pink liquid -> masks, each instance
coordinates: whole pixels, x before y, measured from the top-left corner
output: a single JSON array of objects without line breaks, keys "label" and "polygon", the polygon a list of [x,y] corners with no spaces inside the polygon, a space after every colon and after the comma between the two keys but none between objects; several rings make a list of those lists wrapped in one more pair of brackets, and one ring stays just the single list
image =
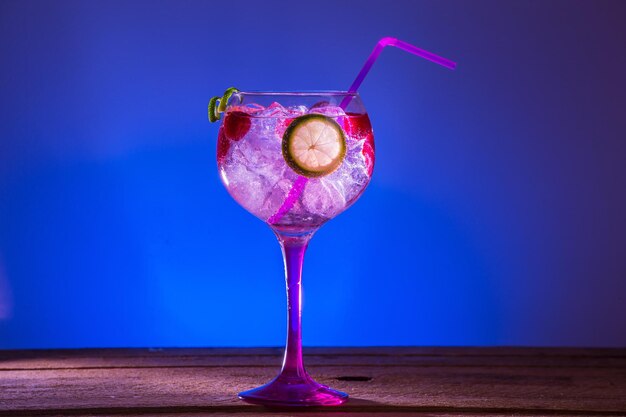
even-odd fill
[{"label": "pink liquid", "polygon": [[[301,106],[285,108],[275,103],[265,108],[256,105],[229,109],[219,130],[217,159],[220,176],[229,193],[244,208],[262,220],[269,223],[277,230],[297,232],[315,229],[342,212],[358,199],[370,181],[374,164],[374,145],[372,128],[367,114],[344,113],[342,109],[336,106],[316,107],[311,109]],[[343,129],[346,140],[346,155],[341,165],[333,172],[325,176],[316,178],[304,178],[292,170],[285,161],[282,152],[283,134],[294,118],[309,113],[323,114],[335,120]],[[286,212],[276,215],[286,201],[293,201]]]}]

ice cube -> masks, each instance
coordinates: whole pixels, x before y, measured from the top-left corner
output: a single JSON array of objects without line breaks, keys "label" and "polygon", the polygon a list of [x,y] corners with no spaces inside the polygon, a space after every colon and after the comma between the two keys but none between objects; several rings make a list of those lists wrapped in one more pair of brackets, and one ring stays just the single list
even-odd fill
[{"label": "ice cube", "polygon": [[321,114],[330,117],[340,117],[346,115],[345,111],[341,107],[330,105],[324,105],[326,106],[319,105],[318,107],[312,107],[309,111],[309,113],[317,114]]},{"label": "ice cube", "polygon": [[235,200],[247,210],[255,214],[260,210],[264,200],[264,196],[262,190],[268,186],[264,178],[251,171],[243,164],[235,162],[225,167],[228,178],[228,191]]},{"label": "ice cube", "polygon": [[279,103],[274,102],[267,106],[266,108],[255,113],[255,117],[285,117],[289,115],[289,110],[287,109]]},{"label": "ice cube", "polygon": [[306,185],[302,200],[303,207],[311,214],[329,218],[333,217],[343,211],[346,204],[342,181],[334,181],[330,179],[322,178],[311,178]]},{"label": "ice cube", "polygon": [[307,113],[308,109],[306,106],[302,105],[297,105],[299,106],[291,106],[285,109],[289,113],[289,117],[297,117],[303,115]]},{"label": "ice cube", "polygon": [[276,213],[283,204],[287,198],[288,194],[291,189],[293,181],[287,178],[281,178],[271,188],[265,199],[261,208],[261,217],[266,220]]}]

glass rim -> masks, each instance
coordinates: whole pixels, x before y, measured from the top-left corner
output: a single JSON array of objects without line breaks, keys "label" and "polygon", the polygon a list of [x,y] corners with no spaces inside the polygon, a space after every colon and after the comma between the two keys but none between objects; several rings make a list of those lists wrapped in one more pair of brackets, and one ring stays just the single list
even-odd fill
[{"label": "glass rim", "polygon": [[290,91],[260,91],[251,90],[249,91],[239,91],[234,94],[243,95],[271,96],[294,96],[298,97],[307,96],[349,96],[354,97],[358,96],[358,92],[353,92],[338,90],[312,90]]}]

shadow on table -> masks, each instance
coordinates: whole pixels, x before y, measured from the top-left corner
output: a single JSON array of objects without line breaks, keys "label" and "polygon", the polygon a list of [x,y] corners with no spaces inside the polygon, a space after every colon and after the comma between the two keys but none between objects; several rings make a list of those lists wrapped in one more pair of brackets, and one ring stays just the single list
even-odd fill
[{"label": "shadow on table", "polygon": [[280,416],[282,413],[295,414],[306,414],[307,417],[323,416],[332,415],[345,415],[357,412],[375,412],[390,409],[395,409],[395,407],[386,405],[382,403],[364,399],[350,397],[348,401],[339,407],[319,407],[297,409],[286,407],[265,407],[259,406],[259,410],[269,411],[281,413]]}]

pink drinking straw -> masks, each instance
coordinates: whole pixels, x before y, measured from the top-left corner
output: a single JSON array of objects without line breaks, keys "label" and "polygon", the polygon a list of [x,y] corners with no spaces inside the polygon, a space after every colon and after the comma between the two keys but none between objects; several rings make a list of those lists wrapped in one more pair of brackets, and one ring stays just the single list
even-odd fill
[{"label": "pink drinking straw", "polygon": [[[393,46],[452,70],[456,68],[457,63],[398,39],[391,37],[385,37],[379,40],[349,89],[347,93],[352,93],[356,92],[369,72],[371,68],[378,58],[383,49],[387,46]],[[302,193],[309,179],[300,175],[294,183],[285,200],[277,212],[268,219],[269,224],[273,224],[279,221],[294,205]],[[347,95],[341,102],[340,107],[345,110],[353,96]]]}]

